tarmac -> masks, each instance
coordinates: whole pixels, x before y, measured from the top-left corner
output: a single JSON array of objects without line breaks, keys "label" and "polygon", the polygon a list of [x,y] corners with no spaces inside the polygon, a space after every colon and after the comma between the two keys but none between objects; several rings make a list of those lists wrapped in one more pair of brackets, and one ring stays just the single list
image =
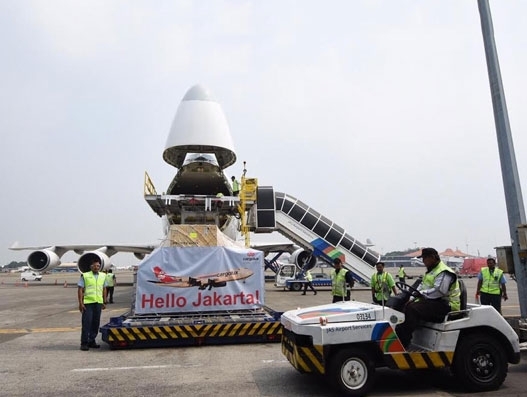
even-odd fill
[{"label": "tarmac", "polygon": [[[102,341],[100,349],[92,349],[87,352],[80,351],[80,314],[77,309],[76,286],[79,275],[75,273],[57,273],[45,275],[42,281],[20,282],[20,274],[0,274],[0,377],[2,381],[0,396],[72,396],[76,395],[105,396],[213,396],[337,396],[320,377],[299,374],[282,355],[280,343],[121,350],[112,350]],[[464,396],[473,395],[458,389],[448,371],[399,371],[380,369],[377,373],[377,381],[370,396]],[[304,296],[299,292],[285,291],[268,282],[265,289],[265,305],[278,311],[327,303],[331,300],[330,289],[320,289],[316,296],[309,292]],[[116,304],[108,305],[102,316],[101,325],[107,323],[110,317],[122,315],[131,308],[133,272],[118,272],[114,299]],[[509,374],[503,386],[497,391],[477,394],[480,396],[525,396],[527,365],[524,352],[520,364],[509,366]],[[515,281],[508,281],[509,301],[503,303],[503,315],[518,316],[519,308]],[[370,302],[371,292],[364,287],[352,291],[352,299]],[[470,299],[474,300],[476,279],[465,279]],[[422,269],[409,269],[418,273]]]}]

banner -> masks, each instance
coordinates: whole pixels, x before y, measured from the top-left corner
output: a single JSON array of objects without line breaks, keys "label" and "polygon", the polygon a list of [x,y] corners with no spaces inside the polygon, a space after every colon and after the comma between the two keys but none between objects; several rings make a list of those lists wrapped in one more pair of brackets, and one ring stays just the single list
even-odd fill
[{"label": "banner", "polygon": [[135,305],[135,314],[198,312],[260,308],[264,303],[264,299],[263,252],[256,250],[218,246],[216,247],[161,247],[156,249],[144,260],[140,263],[137,275],[137,287]]}]

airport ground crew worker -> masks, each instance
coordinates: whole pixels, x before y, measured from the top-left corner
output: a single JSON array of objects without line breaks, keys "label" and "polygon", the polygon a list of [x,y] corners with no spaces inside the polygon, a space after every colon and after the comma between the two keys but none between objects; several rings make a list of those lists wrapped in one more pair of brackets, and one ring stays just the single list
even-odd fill
[{"label": "airport ground crew worker", "polygon": [[109,299],[105,302],[108,303],[113,304],[115,302],[113,300],[114,288],[116,284],[116,277],[113,273],[112,269],[109,269],[107,275],[106,274],[107,290],[107,299]]},{"label": "airport ground crew worker", "polygon": [[478,281],[476,293],[476,301],[479,297],[482,305],[492,305],[501,315],[501,302],[502,298],[505,302],[508,298],[506,290],[506,279],[502,270],[496,267],[496,262],[494,258],[487,258],[487,267],[482,267],[478,275]]},{"label": "airport ground crew worker", "polygon": [[81,346],[80,349],[86,351],[92,348],[99,348],[100,346],[95,340],[99,330],[101,310],[106,308],[105,304],[107,297],[107,290],[106,273],[99,272],[100,266],[100,259],[94,258],[91,263],[89,272],[82,273],[81,277],[78,283],[78,294],[79,310],[82,314]]},{"label": "airport ground crew worker", "polygon": [[304,289],[302,295],[306,295],[307,290],[308,286],[314,293],[315,296],[317,293],[312,283],[312,280],[313,278],[309,270],[308,269],[305,273],[306,284],[305,282],[304,285]]},{"label": "airport ground crew worker", "polygon": [[371,289],[373,302],[380,305],[384,305],[389,298],[392,292],[396,296],[397,292],[395,288],[395,283],[392,276],[384,270],[385,263],[379,261],[376,265],[377,272],[372,275],[371,280]]},{"label": "airport ground crew worker", "polygon": [[332,291],[331,291],[333,298],[332,303],[346,300],[350,300],[348,293],[347,284],[351,289],[354,285],[354,281],[352,275],[348,270],[343,268],[342,262],[339,258],[335,258],[333,262],[334,268],[331,272],[330,275],[332,282]]},{"label": "airport ground crew worker", "polygon": [[232,183],[232,190],[233,196],[237,196],[239,195],[240,185],[235,176],[233,176],[231,177]]},{"label": "airport ground crew worker", "polygon": [[422,253],[418,258],[422,258],[427,270],[419,287],[420,297],[407,303],[404,310],[405,314],[405,322],[396,326],[396,332],[402,344],[406,348],[410,345],[412,334],[420,320],[435,322],[442,322],[445,316],[451,311],[455,311],[460,309],[460,289],[456,274],[452,269],[442,262],[438,253],[434,248],[423,248]]},{"label": "airport ground crew worker", "polygon": [[404,283],[405,283],[405,278],[407,277],[407,273],[406,275],[404,267],[405,266],[401,265],[400,266],[398,273],[399,282]]}]

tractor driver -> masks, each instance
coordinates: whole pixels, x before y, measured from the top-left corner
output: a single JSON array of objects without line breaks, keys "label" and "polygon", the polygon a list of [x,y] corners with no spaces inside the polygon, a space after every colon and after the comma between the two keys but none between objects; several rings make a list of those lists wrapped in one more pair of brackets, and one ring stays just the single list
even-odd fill
[{"label": "tractor driver", "polygon": [[422,258],[427,270],[419,287],[420,296],[414,300],[407,303],[404,310],[405,316],[405,322],[396,326],[396,332],[405,349],[409,346],[412,338],[413,331],[417,328],[419,321],[442,322],[445,316],[451,311],[460,310],[460,289],[456,274],[452,269],[442,262],[438,253],[434,248],[422,248],[422,254],[417,258]]}]

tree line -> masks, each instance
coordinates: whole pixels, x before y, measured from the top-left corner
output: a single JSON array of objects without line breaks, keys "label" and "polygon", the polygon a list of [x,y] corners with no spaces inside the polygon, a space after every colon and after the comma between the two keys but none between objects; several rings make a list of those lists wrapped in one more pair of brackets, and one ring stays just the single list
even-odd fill
[{"label": "tree line", "polygon": [[15,269],[22,267],[27,266],[27,262],[17,262],[13,261],[8,264],[3,266],[2,269],[6,270],[10,270]]}]

